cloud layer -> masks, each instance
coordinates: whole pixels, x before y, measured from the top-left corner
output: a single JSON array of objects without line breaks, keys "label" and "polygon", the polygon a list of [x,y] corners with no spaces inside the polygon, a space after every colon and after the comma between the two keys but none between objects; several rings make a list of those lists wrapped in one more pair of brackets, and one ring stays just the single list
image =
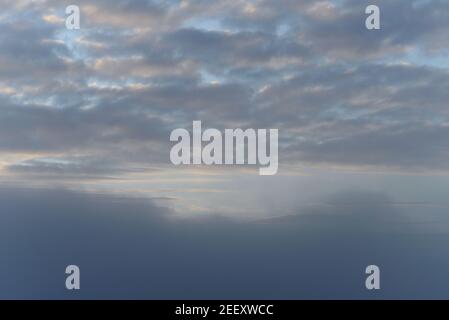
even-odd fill
[{"label": "cloud layer", "polygon": [[449,73],[444,58],[448,52],[446,37],[449,13],[446,1],[399,1],[379,2],[382,14],[382,30],[372,32],[364,28],[364,1],[315,2],[303,1],[219,1],[96,1],[78,1],[82,14],[82,28],[78,31],[64,30],[64,3],[53,1],[3,3],[0,43],[0,149],[2,153],[35,153],[35,158],[52,156],[62,160],[75,156],[114,160],[118,172],[123,167],[167,163],[168,133],[176,127],[189,127],[192,120],[200,119],[211,127],[230,127],[281,128],[281,163],[297,165],[305,164],[371,168],[379,167],[405,171],[447,171],[449,164],[447,150]]}]

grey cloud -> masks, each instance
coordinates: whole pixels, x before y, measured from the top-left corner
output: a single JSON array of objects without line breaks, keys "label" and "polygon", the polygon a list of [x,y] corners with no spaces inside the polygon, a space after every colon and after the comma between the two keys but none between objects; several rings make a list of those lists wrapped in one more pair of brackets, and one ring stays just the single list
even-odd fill
[{"label": "grey cloud", "polygon": [[75,148],[83,148],[87,151],[90,149],[105,143],[116,143],[123,141],[143,140],[150,142],[158,138],[163,139],[169,131],[161,127],[160,120],[147,117],[143,114],[138,115],[122,111],[118,108],[110,107],[105,114],[101,109],[81,110],[75,108],[53,109],[40,106],[28,107],[13,105],[4,107],[0,116],[1,129],[4,133],[0,139],[0,144],[4,150],[64,150],[69,151]]},{"label": "grey cloud", "polygon": [[[275,123],[283,129],[287,144],[280,154],[289,163],[299,159],[308,163],[321,163],[345,165],[364,165],[400,168],[405,170],[418,168],[425,169],[447,170],[448,161],[446,140],[447,106],[447,95],[449,84],[447,71],[407,65],[399,66],[366,65],[350,70],[343,68],[315,68],[301,72],[295,78],[266,90],[258,99],[265,110],[270,109],[269,113],[257,113],[260,122],[265,125]],[[275,108],[280,104],[284,108]]]},{"label": "grey cloud", "polygon": [[69,70],[69,65],[64,61],[63,57],[69,57],[70,53],[65,45],[52,40],[56,29],[45,26],[41,21],[34,21],[34,23],[22,23],[18,22],[9,24],[1,23],[0,28],[2,32],[0,36],[0,61],[2,65],[2,71],[0,75],[0,79],[14,82],[20,79],[29,83],[29,78],[32,77],[36,79],[58,75]]},{"label": "grey cloud", "polygon": [[207,31],[192,29],[184,29],[168,36],[168,41],[175,43],[180,53],[203,62],[206,66],[212,70],[219,68],[233,68],[248,65],[255,67],[261,64],[266,63],[275,58],[280,59],[294,58],[299,59],[311,56],[306,47],[289,39],[281,39],[269,33],[253,32],[226,33],[214,31]]},{"label": "grey cloud", "polygon": [[448,144],[449,129],[448,125],[431,126],[420,123],[411,123],[406,126],[389,127],[371,132],[356,134],[343,138],[335,138],[316,144],[308,143],[298,146],[302,151],[301,155],[306,162],[343,163],[357,165],[379,166],[414,169],[421,171],[431,168],[438,170],[447,170],[449,161]]},{"label": "grey cloud", "polygon": [[84,177],[88,178],[103,177],[114,174],[114,175],[135,172],[139,172],[139,168],[124,167],[122,162],[112,157],[108,158],[104,158],[92,156],[77,157],[73,156],[60,158],[56,157],[48,158],[33,158],[10,165],[6,167],[7,171],[18,174],[28,175],[31,174],[37,174],[41,177],[45,174],[48,178],[53,176],[57,178],[62,176],[79,178]]}]

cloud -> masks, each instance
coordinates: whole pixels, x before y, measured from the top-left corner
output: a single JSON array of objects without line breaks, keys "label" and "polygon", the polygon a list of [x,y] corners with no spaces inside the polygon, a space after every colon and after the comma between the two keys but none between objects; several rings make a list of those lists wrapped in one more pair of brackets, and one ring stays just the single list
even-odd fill
[{"label": "cloud", "polygon": [[97,177],[101,178],[108,174],[112,175],[123,174],[133,172],[139,172],[139,170],[135,168],[128,168],[120,167],[121,162],[118,160],[116,164],[111,158],[104,159],[93,157],[79,157],[69,157],[59,158],[55,157],[51,158],[34,158],[16,163],[7,167],[8,171],[16,174],[29,175],[35,174],[41,176],[45,174],[49,176],[59,177],[62,176],[76,177],[80,178],[84,176],[90,178]]},{"label": "cloud", "polygon": [[[79,2],[83,17],[81,31],[67,31],[57,18],[64,19],[63,3],[51,1],[5,3],[0,36],[0,61],[2,68],[0,79],[0,149],[4,152],[42,152],[37,158],[56,152],[63,157],[71,157],[75,154],[104,159],[112,157],[123,167],[136,163],[147,165],[150,152],[153,166],[167,162],[168,133],[175,128],[188,126],[192,120],[200,119],[212,127],[281,128],[281,156],[284,163],[300,165],[309,163],[338,166],[384,167],[412,171],[419,167],[423,170],[447,170],[447,156],[444,143],[433,137],[440,132],[444,135],[447,118],[446,106],[449,78],[447,66],[437,61],[448,49],[443,40],[446,35],[448,11],[444,1],[392,1],[381,4],[382,28],[378,33],[364,29],[364,1],[327,2],[286,1],[219,1],[117,1]],[[412,151],[403,149],[410,147],[409,136],[415,136],[421,143]]]}]

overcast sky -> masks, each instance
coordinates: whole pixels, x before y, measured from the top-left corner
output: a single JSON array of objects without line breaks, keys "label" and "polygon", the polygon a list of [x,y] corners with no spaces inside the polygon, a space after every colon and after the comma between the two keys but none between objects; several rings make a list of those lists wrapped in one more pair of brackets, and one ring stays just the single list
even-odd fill
[{"label": "overcast sky", "polygon": [[[364,266],[374,264],[385,267],[388,281],[381,297],[447,297],[448,281],[439,282],[449,266],[449,140],[449,4],[448,0],[322,1],[283,0],[107,1],[0,0],[0,278],[0,297],[72,297],[64,289],[64,265],[84,263],[86,275],[84,297],[156,298],[371,297],[364,290]],[[170,132],[177,128],[191,128],[193,120],[201,120],[204,128],[279,129],[279,170],[277,176],[259,177],[257,167],[234,166],[218,167],[174,167],[170,162]],[[381,30],[365,29],[365,7],[375,3],[381,8]],[[65,7],[74,4],[81,8],[81,30],[65,29]],[[115,292],[110,282],[121,273]],[[401,271],[404,264],[414,267],[409,273]],[[347,282],[333,275],[340,270]],[[96,276],[108,268],[102,279]]]}]

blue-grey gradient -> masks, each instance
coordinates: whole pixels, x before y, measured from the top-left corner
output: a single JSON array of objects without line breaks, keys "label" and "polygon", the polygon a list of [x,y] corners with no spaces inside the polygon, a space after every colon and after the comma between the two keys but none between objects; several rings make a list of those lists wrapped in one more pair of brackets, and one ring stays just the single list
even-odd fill
[{"label": "blue-grey gradient", "polygon": [[[54,190],[33,190],[5,189],[0,192],[1,223],[0,244],[2,263],[0,269],[1,298],[39,298],[206,299],[319,299],[337,298],[448,298],[449,238],[447,234],[428,234],[406,218],[407,213],[394,207],[385,195],[355,192],[342,193],[328,200],[327,205],[294,216],[243,223],[237,223],[221,217],[173,222],[169,220],[170,212],[145,200],[118,198]],[[81,268],[81,290],[75,292],[66,290],[63,284],[65,265],[75,263]],[[374,262],[381,267],[381,291],[372,292],[365,289],[365,267]],[[426,210],[436,216],[442,215],[447,224],[446,210]],[[357,203],[351,201],[356,197]]]}]

